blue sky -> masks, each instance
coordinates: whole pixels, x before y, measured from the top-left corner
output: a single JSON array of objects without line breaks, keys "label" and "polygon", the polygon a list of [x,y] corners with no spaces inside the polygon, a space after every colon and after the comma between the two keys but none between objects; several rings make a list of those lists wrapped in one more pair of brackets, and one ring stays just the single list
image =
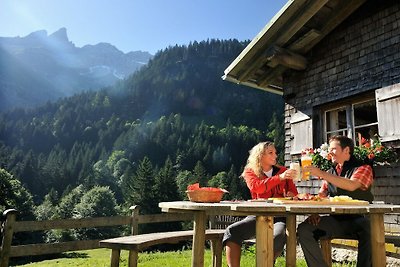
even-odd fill
[{"label": "blue sky", "polygon": [[253,39],[257,34],[284,5],[288,0],[146,0],[0,0],[0,37],[22,37],[38,30],[46,30],[49,35],[63,27],[67,28],[68,39],[78,47],[89,44],[93,45],[103,41],[112,44],[124,52],[142,50],[154,54],[158,51],[172,45],[186,45],[193,41],[200,41],[208,39],[230,39],[235,38],[239,40]]}]

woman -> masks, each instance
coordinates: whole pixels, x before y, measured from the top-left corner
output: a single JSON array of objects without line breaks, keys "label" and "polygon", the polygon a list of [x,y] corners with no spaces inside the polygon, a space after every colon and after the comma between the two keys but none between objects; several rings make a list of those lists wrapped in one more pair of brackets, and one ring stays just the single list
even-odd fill
[{"label": "woman", "polygon": [[[253,147],[249,152],[249,156],[245,167],[242,176],[245,180],[247,185],[250,190],[252,199],[278,197],[294,196],[298,194],[296,187],[293,182],[296,175],[296,171],[276,166],[277,160],[277,153],[273,142],[262,142]],[[256,221],[256,216],[247,216],[246,218],[227,227],[223,239],[223,243],[226,247],[226,254],[227,262],[229,267],[236,267],[240,266],[241,246],[244,240],[255,237]],[[286,242],[286,226],[284,217],[276,217],[274,220],[274,260],[280,255]]]}]

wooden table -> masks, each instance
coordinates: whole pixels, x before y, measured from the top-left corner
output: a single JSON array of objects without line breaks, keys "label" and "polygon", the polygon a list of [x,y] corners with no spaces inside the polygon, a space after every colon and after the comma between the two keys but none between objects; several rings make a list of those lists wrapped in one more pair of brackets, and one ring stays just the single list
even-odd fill
[{"label": "wooden table", "polygon": [[371,226],[372,256],[373,267],[379,267],[386,266],[385,236],[384,231],[384,214],[389,213],[396,213],[400,212],[400,205],[373,204],[364,206],[344,204],[343,205],[333,204],[316,205],[311,203],[293,204],[281,204],[262,202],[252,202],[248,201],[238,202],[202,203],[198,203],[186,201],[177,201],[173,202],[163,202],[159,203],[159,207],[165,212],[194,212],[194,233],[192,251],[192,267],[204,267],[204,261],[205,227],[207,219],[207,215],[220,214],[243,215],[256,215],[256,267],[273,267],[273,216],[287,216],[286,224],[288,236],[286,247],[286,267],[296,267],[296,215],[321,214],[366,214],[370,216]]},{"label": "wooden table", "polygon": [[159,207],[161,208],[163,212],[189,212],[194,213],[194,232],[192,250],[192,267],[203,267],[204,265],[205,232],[206,229],[207,217],[209,215],[229,214],[234,215],[238,213],[233,211],[232,212],[231,207],[235,202],[206,203],[199,203],[187,201],[175,201],[173,202],[163,202],[159,203]]},{"label": "wooden table", "polygon": [[372,256],[372,267],[379,267],[386,266],[385,234],[384,231],[384,214],[391,213],[396,213],[400,211],[400,205],[374,204],[363,206],[347,204],[329,203],[323,205],[310,203],[298,204],[274,204],[262,202],[249,202],[232,205],[232,210],[243,213],[252,214],[257,216],[256,227],[256,266],[261,267],[273,267],[273,215],[287,215],[287,221],[286,226],[288,232],[286,262],[287,267],[296,267],[296,215],[321,214],[366,214],[370,216],[371,230]]}]

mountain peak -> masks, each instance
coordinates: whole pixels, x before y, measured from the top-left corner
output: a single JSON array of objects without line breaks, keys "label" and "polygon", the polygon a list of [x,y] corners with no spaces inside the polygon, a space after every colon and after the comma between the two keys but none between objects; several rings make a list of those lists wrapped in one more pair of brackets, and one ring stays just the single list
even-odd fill
[{"label": "mountain peak", "polygon": [[43,38],[47,37],[47,31],[45,30],[40,30],[33,32],[26,36],[26,38]]},{"label": "mountain peak", "polygon": [[67,34],[67,29],[64,27],[61,28],[55,32],[50,35],[49,34],[49,38],[57,39],[58,40],[64,42],[69,42]]}]

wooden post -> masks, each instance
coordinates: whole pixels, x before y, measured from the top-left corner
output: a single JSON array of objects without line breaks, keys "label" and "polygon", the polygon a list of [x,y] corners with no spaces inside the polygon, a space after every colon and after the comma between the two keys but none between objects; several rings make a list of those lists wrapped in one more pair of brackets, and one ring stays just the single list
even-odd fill
[{"label": "wooden post", "polygon": [[257,216],[256,219],[256,267],[273,267],[274,263],[273,262],[274,257],[273,238],[273,234],[274,220],[272,216]]},{"label": "wooden post", "polygon": [[4,223],[3,232],[3,237],[1,245],[0,256],[0,267],[8,267],[11,248],[12,239],[13,235],[13,227],[16,220],[16,216],[17,212],[15,209],[9,209],[5,211],[4,210],[3,215],[6,219]]},{"label": "wooden post", "polygon": [[207,218],[206,213],[203,211],[196,211],[194,214],[194,234],[193,238],[192,259],[192,267],[204,267],[205,234],[206,226],[205,228]]},{"label": "wooden post", "polygon": [[112,249],[111,256],[111,267],[119,267],[120,253],[120,249]]},{"label": "wooden post", "polygon": [[384,222],[384,218],[382,213],[371,213],[370,216],[371,229],[372,257],[372,265],[373,267],[377,267],[386,266],[386,254],[385,241]]},{"label": "wooden post", "polygon": [[327,266],[331,267],[332,265],[332,248],[331,239],[329,238],[322,238],[324,239],[320,239],[320,243],[321,249],[323,256],[324,259],[327,265]]},{"label": "wooden post", "polygon": [[132,213],[131,218],[132,216],[131,223],[131,234],[133,235],[137,235],[138,233],[138,227],[139,221],[138,223],[139,217],[139,207],[138,205],[134,205],[129,208],[130,209]]},{"label": "wooden post", "polygon": [[286,221],[287,235],[286,250],[287,248],[286,261],[286,266],[289,267],[296,267],[296,245],[297,241],[296,232],[296,215],[291,215],[287,216]]}]

